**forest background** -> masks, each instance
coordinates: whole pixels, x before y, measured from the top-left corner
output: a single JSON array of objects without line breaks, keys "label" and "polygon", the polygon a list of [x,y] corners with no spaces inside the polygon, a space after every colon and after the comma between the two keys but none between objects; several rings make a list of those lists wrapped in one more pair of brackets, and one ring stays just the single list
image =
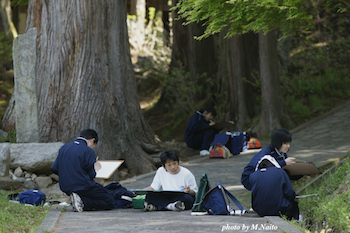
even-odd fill
[{"label": "forest background", "polygon": [[[75,137],[84,126],[95,128],[102,138],[96,153],[107,159],[126,159],[125,165],[131,175],[140,174],[156,168],[150,157],[165,148],[164,143],[171,140],[183,142],[184,132],[187,121],[194,112],[209,105],[215,105],[218,110],[217,120],[235,120],[237,129],[257,132],[260,139],[268,139],[271,131],[279,127],[290,129],[316,117],[348,99],[350,94],[349,63],[350,59],[349,16],[350,3],[346,0],[268,1],[248,1],[189,0],[177,9],[172,9],[180,1],[140,0],[120,1],[106,0],[62,1],[55,5],[52,1],[30,0],[0,0],[1,7],[0,30],[0,108],[1,128],[10,134],[5,140],[15,142],[14,101],[12,97],[14,85],[12,55],[12,44],[15,37],[33,27],[38,29],[36,58],[40,135],[39,142],[61,141],[67,142]],[[315,229],[333,228],[335,233],[349,231],[348,219],[340,214],[348,214],[348,207],[343,201],[348,199],[348,159],[345,166],[336,172],[342,174],[317,186],[321,191],[313,190],[309,193],[322,193],[322,201],[305,200],[300,207]],[[19,218],[7,213],[8,217],[18,222]],[[84,106],[77,105],[83,98]],[[327,194],[337,193],[337,198]],[[21,223],[27,227],[33,223]],[[68,85],[74,81],[76,86]],[[35,213],[33,219],[37,222]]]},{"label": "forest background", "polygon": [[[219,112],[216,120],[235,120],[237,130],[256,132],[261,139],[268,138],[273,129],[283,127],[290,129],[325,112],[350,97],[349,63],[350,59],[349,26],[349,2],[325,0],[309,1],[261,1],[257,4],[244,1],[162,1],[158,0],[105,1],[102,5],[94,1],[62,2],[56,5],[49,2],[35,1],[17,1],[1,0],[0,86],[1,90],[0,115],[2,122],[1,128],[15,136],[13,88],[12,41],[15,36],[35,26],[41,33],[37,40],[37,77],[38,98],[40,142],[59,141],[69,142],[86,126],[94,128],[99,132],[102,139],[96,151],[106,159],[124,159],[131,174],[138,174],[156,169],[151,156],[162,150],[162,142],[174,140],[183,142],[187,120],[196,111],[213,104]],[[86,108],[76,104],[88,94],[90,95]],[[54,20],[58,20],[67,27],[57,25]],[[60,33],[67,36],[53,38]],[[68,85],[74,81],[78,87]],[[90,116],[80,121],[82,115]],[[74,27],[79,27],[79,34]]]}]

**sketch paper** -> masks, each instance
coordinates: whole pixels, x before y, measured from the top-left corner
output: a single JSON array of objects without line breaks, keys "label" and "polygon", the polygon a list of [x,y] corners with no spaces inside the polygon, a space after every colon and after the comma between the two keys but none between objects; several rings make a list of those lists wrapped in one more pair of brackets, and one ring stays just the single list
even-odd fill
[{"label": "sketch paper", "polygon": [[96,178],[98,178],[109,179],[114,172],[119,168],[124,161],[122,160],[97,160],[99,161],[101,165],[101,169],[96,173]]}]

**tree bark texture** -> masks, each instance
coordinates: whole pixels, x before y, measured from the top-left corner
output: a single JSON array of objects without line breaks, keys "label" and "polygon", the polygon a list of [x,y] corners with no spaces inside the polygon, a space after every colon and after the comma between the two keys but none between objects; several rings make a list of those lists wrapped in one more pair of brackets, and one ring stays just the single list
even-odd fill
[{"label": "tree bark texture", "polygon": [[153,132],[141,113],[137,95],[135,78],[131,61],[126,22],[126,0],[101,0],[66,0],[54,1],[30,0],[28,7],[27,28],[36,27],[38,31],[37,46],[37,88],[39,120],[39,132],[41,142],[61,141],[66,142],[73,140],[83,128],[91,128],[96,130],[100,138],[95,151],[103,159],[123,159],[134,175],[154,170],[155,166],[148,155],[159,151]]},{"label": "tree bark texture", "polygon": [[262,104],[261,119],[257,130],[260,135],[271,135],[272,131],[278,128],[284,127],[288,127],[291,123],[289,118],[285,111],[283,100],[283,98],[280,87],[280,81],[278,71],[278,65],[277,42],[276,32],[272,31],[265,35],[261,31],[259,34],[259,43],[260,65],[261,88]]},{"label": "tree bark texture", "polygon": [[[237,130],[243,130],[244,125],[250,122],[255,113],[254,111],[257,105],[255,100],[256,96],[251,87],[252,77],[256,71],[258,62],[258,60],[253,58],[257,56],[257,46],[254,46],[254,41],[251,37],[251,35],[247,35],[235,36],[231,38],[224,39],[225,32],[221,32],[216,39],[217,40],[219,57],[219,65],[217,77],[218,83],[218,90],[219,91],[221,99],[217,101],[219,106],[221,102],[224,104],[222,112],[226,112],[227,114],[225,118],[228,119],[234,120],[236,125]],[[250,80],[248,82],[244,80]],[[248,39],[249,43],[246,42]]]}]

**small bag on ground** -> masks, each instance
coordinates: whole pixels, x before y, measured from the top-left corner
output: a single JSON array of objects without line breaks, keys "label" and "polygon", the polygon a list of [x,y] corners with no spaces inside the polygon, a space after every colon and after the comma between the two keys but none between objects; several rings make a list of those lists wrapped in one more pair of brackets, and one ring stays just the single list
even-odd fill
[{"label": "small bag on ground", "polygon": [[256,138],[253,137],[252,136],[248,142],[248,149],[258,149],[262,148],[261,142]]},{"label": "small bag on ground", "polygon": [[211,158],[229,158],[233,156],[230,151],[227,147],[219,143],[217,143],[211,150],[209,156]]},{"label": "small bag on ground", "polygon": [[14,199],[12,200],[17,200],[22,204],[27,204],[31,205],[40,206],[44,204],[46,200],[46,195],[41,191],[37,189],[29,189],[18,194],[18,197],[16,197],[16,194],[12,194]]},{"label": "small bag on ground", "polygon": [[[203,206],[206,210],[209,215],[241,215],[245,213],[246,212],[240,202],[229,192],[220,184],[222,183],[218,183],[216,186],[211,189],[204,195],[203,200]],[[237,209],[232,208],[233,204],[237,206],[239,208]]]}]

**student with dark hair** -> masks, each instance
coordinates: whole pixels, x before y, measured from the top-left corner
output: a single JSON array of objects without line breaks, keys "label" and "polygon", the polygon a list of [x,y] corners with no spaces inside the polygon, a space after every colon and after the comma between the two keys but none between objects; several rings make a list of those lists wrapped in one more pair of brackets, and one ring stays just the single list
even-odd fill
[{"label": "student with dark hair", "polygon": [[144,189],[153,190],[180,191],[183,190],[183,193],[176,193],[154,192],[149,193],[146,195],[144,211],[165,210],[171,210],[178,211],[191,209],[193,205],[198,188],[196,183],[195,178],[191,172],[186,168],[179,165],[179,158],[174,150],[168,150],[161,154],[160,158],[162,165],[157,171],[150,186],[149,186]]},{"label": "student with dark hair", "polygon": [[74,211],[81,212],[84,210],[102,210],[113,209],[114,207],[115,200],[103,186],[95,182],[94,179],[97,171],[101,168],[101,164],[96,159],[95,153],[93,149],[98,141],[98,136],[95,130],[89,129],[85,129],[81,131],[80,136],[73,141],[61,147],[58,153],[58,155],[55,161],[51,167],[52,172],[59,176],[59,181],[60,189],[70,197]]},{"label": "student with dark hair", "polygon": [[252,208],[256,212],[261,216],[276,216],[285,215],[288,220],[294,219],[299,220],[299,211],[298,204],[295,200],[296,195],[289,178],[286,172],[281,168],[279,164],[275,159],[275,158],[269,155],[266,155],[261,158],[256,167],[255,171],[251,174],[249,178],[251,186]]},{"label": "student with dark hair", "polygon": [[214,126],[215,122],[211,120],[216,116],[216,111],[214,107],[208,107],[203,111],[197,111],[190,119],[187,124],[185,134],[185,142],[189,148],[196,149],[200,150],[200,156],[205,156],[210,154],[209,149],[210,145],[214,138],[214,137],[219,131],[209,126]]},{"label": "student with dark hair", "polygon": [[[275,158],[275,159],[281,167],[292,164],[296,163],[296,159],[293,157],[288,157],[287,154],[291,146],[292,136],[288,130],[284,129],[278,129],[273,132],[271,137],[271,141],[270,145],[264,148],[253,157],[246,167],[245,167],[241,177],[241,182],[247,190],[251,190],[251,185],[249,180],[249,176],[255,171],[255,168],[260,159],[265,155],[270,155]],[[299,176],[295,178],[300,178]]]}]

